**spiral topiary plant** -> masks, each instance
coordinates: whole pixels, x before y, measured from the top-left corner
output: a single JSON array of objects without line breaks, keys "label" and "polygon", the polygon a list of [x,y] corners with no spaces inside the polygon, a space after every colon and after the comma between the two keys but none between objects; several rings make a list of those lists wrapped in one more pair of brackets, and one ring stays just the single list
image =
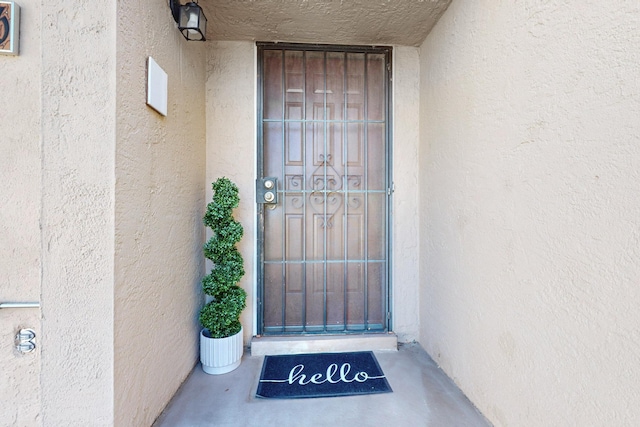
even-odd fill
[{"label": "spiral topiary plant", "polygon": [[246,306],[246,292],[237,284],[244,274],[243,259],[236,246],[244,234],[242,225],[233,218],[232,210],[239,205],[238,187],[226,177],[221,177],[212,184],[214,194],[212,200],[207,206],[207,210],[203,220],[204,224],[212,229],[213,235],[204,245],[204,256],[213,262],[213,267],[210,273],[203,278],[202,283],[204,292],[212,297],[211,301],[204,306],[200,312],[199,320],[203,327],[207,329],[211,338],[224,338],[237,334],[241,329],[239,318],[242,311]]}]

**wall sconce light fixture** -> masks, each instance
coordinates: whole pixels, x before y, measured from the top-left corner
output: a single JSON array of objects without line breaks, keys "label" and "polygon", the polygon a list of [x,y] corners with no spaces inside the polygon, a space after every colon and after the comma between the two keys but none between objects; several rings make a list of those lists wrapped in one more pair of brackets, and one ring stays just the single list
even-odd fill
[{"label": "wall sconce light fixture", "polygon": [[178,28],[187,40],[205,41],[206,27],[207,20],[201,7],[195,2],[191,1],[183,5],[180,4],[180,0],[169,0],[169,4],[174,20],[178,24]]}]

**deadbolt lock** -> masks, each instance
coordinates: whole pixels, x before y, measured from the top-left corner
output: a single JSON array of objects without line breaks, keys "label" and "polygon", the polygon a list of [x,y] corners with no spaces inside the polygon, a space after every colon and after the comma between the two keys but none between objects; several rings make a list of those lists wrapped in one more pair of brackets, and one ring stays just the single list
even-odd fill
[{"label": "deadbolt lock", "polygon": [[266,203],[272,203],[275,198],[275,194],[271,191],[269,191],[264,194],[264,199]]},{"label": "deadbolt lock", "polygon": [[258,179],[256,183],[256,187],[257,203],[272,205],[277,204],[277,177],[263,177],[265,178]]}]

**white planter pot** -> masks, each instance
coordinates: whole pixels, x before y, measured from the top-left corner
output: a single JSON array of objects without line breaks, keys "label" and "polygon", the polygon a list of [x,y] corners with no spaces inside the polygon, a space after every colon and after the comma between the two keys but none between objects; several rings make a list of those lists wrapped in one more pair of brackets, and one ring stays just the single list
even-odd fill
[{"label": "white planter pot", "polygon": [[204,328],[200,334],[200,358],[204,372],[215,375],[227,373],[232,371],[240,365],[243,352],[243,332],[242,328],[238,334],[224,338],[211,338],[207,336],[207,332]]}]

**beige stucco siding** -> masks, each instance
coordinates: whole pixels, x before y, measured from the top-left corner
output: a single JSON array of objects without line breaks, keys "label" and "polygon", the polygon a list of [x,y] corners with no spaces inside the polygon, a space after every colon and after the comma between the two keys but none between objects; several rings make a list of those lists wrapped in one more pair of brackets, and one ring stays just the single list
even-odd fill
[{"label": "beige stucco siding", "polygon": [[[206,104],[207,136],[207,165],[205,185],[207,202],[211,201],[212,193],[211,183],[220,177],[225,176],[234,181],[239,189],[240,205],[234,212],[234,217],[244,226],[244,237],[237,246],[244,258],[245,275],[239,284],[248,292],[247,307],[241,315],[245,344],[248,344],[254,331],[255,275],[255,204],[254,200],[256,160],[256,113],[255,92],[256,88],[255,43],[249,42],[211,42],[208,47],[207,58]],[[206,268],[212,268],[209,263]]]},{"label": "beige stucco siding", "polygon": [[421,343],[495,425],[635,425],[639,423],[637,386],[640,381],[639,289],[640,259],[640,97],[638,71],[640,60],[639,8],[635,2],[532,2],[515,5],[462,0],[453,2],[420,49],[421,77],[421,143],[420,147],[421,231]]},{"label": "beige stucco siding", "polygon": [[[41,167],[42,156],[40,133],[41,54],[40,45],[40,1],[22,0],[20,4],[24,10],[22,17],[22,32],[31,36],[21,39],[20,56],[0,56],[0,183],[0,199],[2,203],[0,210],[0,288],[0,302],[40,301],[41,235],[40,231]],[[15,425],[31,422],[38,426],[40,418],[40,358],[39,351],[17,358],[14,346],[14,335],[22,328],[33,328],[40,339],[40,313],[38,309],[20,310],[0,310],[0,403],[0,424]]]},{"label": "beige stucco siding", "polygon": [[[116,86],[115,58],[116,10],[112,0],[77,3],[71,8],[67,2],[55,0],[42,5],[40,16],[34,16],[38,9],[24,8],[26,19],[41,19],[41,94],[42,196],[40,208],[42,233],[41,301],[42,305],[42,372],[40,380],[42,391],[42,425],[109,425],[113,423],[113,303],[114,253],[113,238],[114,216],[114,174]],[[27,45],[33,34],[26,32],[21,35]]]},{"label": "beige stucco siding", "polygon": [[39,208],[41,193],[41,186],[40,99],[41,80],[40,71],[41,64],[39,39],[40,23],[38,18],[39,6],[28,2],[22,2],[29,13],[23,13],[23,32],[33,34],[33,37],[25,38],[21,48],[20,56],[0,56],[0,72],[2,76],[2,92],[0,154],[0,182],[0,195],[4,208],[0,210],[0,240],[11,244],[0,245],[0,280],[3,286],[2,300],[39,300],[40,278],[40,249]]},{"label": "beige stucco siding", "polygon": [[[177,30],[165,1],[157,0],[151,5],[134,2],[118,2],[117,79],[117,113],[115,159],[115,217],[114,362],[115,426],[151,425],[198,360],[198,312],[203,300],[199,282],[204,272],[202,249],[204,238],[203,216],[205,203],[205,63],[206,47],[205,43],[187,42]],[[165,118],[146,105],[147,59],[152,56],[168,75],[168,113]]]},{"label": "beige stucco siding", "polygon": [[393,182],[395,190],[393,194],[391,239],[392,243],[392,326],[400,342],[409,342],[418,339],[419,323],[418,309],[419,299],[419,235],[418,231],[419,217],[418,209],[419,205],[418,168],[420,86],[419,61],[419,52],[417,48],[397,46],[394,50],[393,63],[393,102],[392,123],[393,127],[392,148]]}]

